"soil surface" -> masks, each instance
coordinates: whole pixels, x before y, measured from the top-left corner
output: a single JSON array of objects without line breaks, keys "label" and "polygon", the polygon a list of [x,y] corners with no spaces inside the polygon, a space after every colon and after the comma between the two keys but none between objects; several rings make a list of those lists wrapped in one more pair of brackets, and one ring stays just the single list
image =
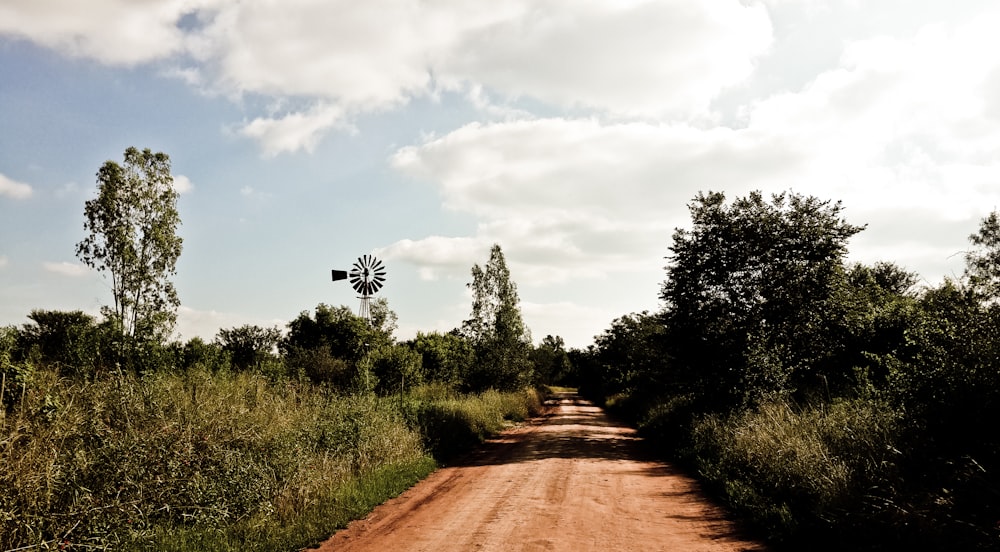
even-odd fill
[{"label": "soil surface", "polygon": [[611,421],[599,408],[571,393],[556,394],[547,415],[505,432],[456,465],[439,470],[398,497],[376,508],[366,519],[355,521],[321,545],[320,552],[343,551],[620,551],[765,551],[766,547],[743,536],[724,511],[708,502],[695,481],[668,464],[651,459],[633,430]]}]

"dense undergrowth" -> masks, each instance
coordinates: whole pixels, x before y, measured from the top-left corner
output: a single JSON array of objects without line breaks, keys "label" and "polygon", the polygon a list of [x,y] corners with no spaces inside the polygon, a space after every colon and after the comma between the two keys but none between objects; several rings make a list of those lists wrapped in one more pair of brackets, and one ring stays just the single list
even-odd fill
[{"label": "dense undergrowth", "polygon": [[532,390],[461,395],[446,386],[421,386],[404,395],[381,397],[369,394],[342,395],[304,381],[274,380],[253,372],[211,372],[196,367],[180,373],[118,374],[94,380],[60,377],[55,369],[33,370],[28,385],[4,386],[20,391],[0,416],[0,549],[57,549],[68,544],[80,549],[223,550],[289,550],[311,545],[433,470],[437,460],[446,460],[539,408],[541,398]]},{"label": "dense undergrowth", "polygon": [[766,197],[756,192],[729,202],[721,193],[699,194],[690,205],[691,226],[675,231],[661,291],[662,311],[621,316],[586,351],[573,353],[577,380],[584,393],[630,419],[661,453],[684,462],[720,498],[777,548],[787,550],[929,550],[986,551],[1000,548],[1000,377],[1000,213],[991,213],[971,237],[963,277],[932,286],[895,263],[846,264],[848,239],[864,229],[846,222],[841,204],[790,193]]}]

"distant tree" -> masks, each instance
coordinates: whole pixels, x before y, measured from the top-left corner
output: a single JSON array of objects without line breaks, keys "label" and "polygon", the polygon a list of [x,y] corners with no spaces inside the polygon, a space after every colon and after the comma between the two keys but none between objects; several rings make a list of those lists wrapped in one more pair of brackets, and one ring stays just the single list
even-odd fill
[{"label": "distant tree", "polygon": [[383,346],[371,351],[364,361],[364,371],[372,376],[369,386],[374,387],[374,391],[381,395],[388,395],[402,393],[420,384],[424,381],[421,355],[405,345],[398,344]]},{"label": "distant tree", "polygon": [[662,386],[660,379],[666,364],[663,352],[665,333],[663,323],[659,316],[645,311],[622,316],[614,320],[609,328],[596,337],[594,347],[591,352],[593,365],[586,378],[580,384],[586,393],[600,399],[619,393],[644,394],[660,390]]},{"label": "distant tree", "polygon": [[243,326],[220,330],[215,338],[221,349],[231,354],[231,362],[234,368],[244,370],[260,366],[262,362],[273,356],[282,337],[281,331],[277,327],[265,328],[254,325],[243,325]]},{"label": "distant tree", "polygon": [[215,371],[230,366],[230,356],[228,352],[224,351],[221,345],[217,342],[206,342],[201,338],[196,336],[187,341],[180,349],[178,357],[180,366],[186,369],[196,366],[200,366]]},{"label": "distant tree", "polygon": [[500,246],[495,243],[491,250],[490,259],[484,267],[475,264],[472,269],[472,282],[468,285],[472,291],[472,308],[471,317],[463,323],[463,334],[471,341],[475,354],[475,363],[468,376],[466,384],[473,389],[514,389],[531,381],[531,367],[529,356],[531,345],[530,333],[522,319],[516,285],[512,279]]},{"label": "distant tree", "polygon": [[170,277],[176,273],[176,263],[182,251],[182,240],[177,234],[180,219],[177,209],[178,193],[173,186],[169,156],[131,147],[125,151],[123,165],[109,160],[97,172],[98,196],[85,204],[85,229],[90,234],[77,245],[77,256],[87,265],[106,275],[110,279],[114,305],[105,309],[105,314],[119,324],[123,336],[162,340],[172,331],[179,300]]},{"label": "distant tree", "polygon": [[460,383],[464,375],[473,361],[473,350],[470,342],[456,331],[441,333],[436,332],[426,333],[418,332],[417,337],[407,343],[416,352],[421,355],[424,375],[427,380],[456,385]]},{"label": "distant tree", "polygon": [[533,348],[530,355],[537,381],[544,384],[557,384],[571,372],[572,366],[562,337],[547,335],[537,347]]},{"label": "distant tree", "polygon": [[28,317],[33,322],[24,325],[20,335],[22,342],[22,349],[27,350],[33,349],[43,362],[56,365],[66,375],[89,372],[94,366],[94,362],[98,352],[98,343],[95,337],[96,325],[93,317],[80,311],[65,312],[61,311],[35,309]]},{"label": "distant tree", "polygon": [[758,191],[727,204],[722,193],[699,194],[690,206],[693,227],[675,231],[666,279],[661,290],[673,366],[671,370],[680,381],[686,381],[696,393],[720,406],[762,393],[817,384],[812,370],[837,353],[839,344],[833,343],[829,325],[840,316],[837,291],[843,279],[847,239],[863,229],[841,219],[841,204],[793,194],[777,194],[768,203]]},{"label": "distant tree", "polygon": [[994,300],[1000,297],[1000,214],[994,211],[981,220],[979,228],[977,232],[969,236],[972,247],[965,255],[966,265],[965,274],[973,290],[986,300]]},{"label": "distant tree", "polygon": [[829,321],[829,338],[840,345],[840,354],[831,357],[830,364],[834,366],[857,368],[853,371],[841,370],[839,375],[826,371],[828,388],[837,393],[839,387],[854,388],[858,385],[883,384],[888,376],[890,364],[905,356],[912,344],[907,334],[914,323],[917,313],[917,298],[913,289],[917,281],[916,275],[891,263],[879,262],[872,266],[856,264],[847,269],[845,279],[835,299],[839,307]]},{"label": "distant tree", "polygon": [[288,324],[288,332],[278,345],[290,367],[295,370],[301,370],[315,382],[328,382],[342,389],[363,380],[365,388],[374,389],[373,375],[360,372],[371,368],[370,363],[360,362],[368,355],[374,351],[390,347],[394,344],[393,334],[397,317],[383,297],[370,305],[371,322],[356,315],[346,306],[332,307],[322,303],[317,306],[313,314],[304,311]]}]

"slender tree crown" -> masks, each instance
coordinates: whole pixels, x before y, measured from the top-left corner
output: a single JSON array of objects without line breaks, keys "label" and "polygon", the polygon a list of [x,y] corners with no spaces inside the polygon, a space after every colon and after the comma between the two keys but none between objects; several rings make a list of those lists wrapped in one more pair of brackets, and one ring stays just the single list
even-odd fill
[{"label": "slender tree crown", "polygon": [[473,281],[469,284],[473,297],[471,317],[463,323],[463,332],[473,345],[476,355],[476,369],[479,374],[473,387],[483,387],[512,388],[526,382],[530,377],[530,363],[528,358],[531,342],[530,333],[522,318],[516,285],[512,280],[502,250],[497,243],[491,249],[490,259],[484,267],[475,264],[471,270]]},{"label": "slender tree crown", "polygon": [[84,228],[90,234],[77,245],[77,255],[84,263],[105,275],[111,282],[113,305],[104,309],[106,315],[120,325],[124,336],[163,339],[172,331],[180,302],[170,277],[176,274],[176,264],[182,249],[182,239],[177,234],[180,219],[177,209],[178,193],[173,186],[169,156],[131,147],[125,151],[123,164],[108,160],[97,173],[98,197],[86,202]]}]

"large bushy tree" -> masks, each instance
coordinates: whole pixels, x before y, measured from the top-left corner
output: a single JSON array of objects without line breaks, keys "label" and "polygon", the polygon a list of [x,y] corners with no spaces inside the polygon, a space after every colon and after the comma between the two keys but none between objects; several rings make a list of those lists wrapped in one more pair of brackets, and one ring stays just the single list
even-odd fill
[{"label": "large bushy tree", "polygon": [[835,353],[836,344],[830,341],[830,324],[838,318],[837,289],[844,275],[843,260],[848,239],[864,228],[849,224],[841,217],[841,204],[790,193],[776,194],[769,201],[758,191],[727,204],[723,193],[699,194],[689,206],[693,226],[674,232],[666,280],[661,289],[674,366],[682,383],[721,406],[766,391],[787,389],[815,383],[809,372]]},{"label": "large bushy tree", "polygon": [[217,333],[216,341],[222,350],[229,353],[233,367],[242,370],[260,366],[264,361],[273,356],[282,337],[281,331],[276,327],[265,328],[255,325],[245,325],[228,329],[222,329]]},{"label": "large bushy tree", "polygon": [[345,390],[362,382],[368,389],[374,389],[376,382],[372,380],[375,374],[363,373],[371,368],[371,362],[363,362],[371,353],[383,351],[394,346],[393,333],[396,327],[396,316],[384,298],[372,302],[370,309],[371,321],[354,314],[348,306],[334,307],[320,303],[312,315],[306,310],[288,324],[288,333],[279,345],[291,369],[303,371],[312,381],[325,382]]},{"label": "large bushy tree", "polygon": [[513,389],[531,381],[531,364],[529,358],[531,347],[530,333],[522,318],[516,285],[512,279],[501,248],[497,243],[491,247],[490,257],[485,266],[474,265],[472,269],[472,282],[468,285],[472,292],[472,310],[470,318],[463,323],[463,333],[471,341],[475,354],[475,362],[467,378],[466,384],[472,389]]},{"label": "large bushy tree", "polygon": [[127,337],[164,339],[171,333],[176,317],[176,310],[180,303],[171,278],[176,272],[176,264],[182,249],[182,238],[177,234],[180,218],[177,208],[178,193],[174,187],[169,157],[165,154],[130,147],[125,151],[123,164],[108,160],[97,173],[98,195],[85,203],[85,230],[89,233],[77,246],[77,256],[86,264],[107,276],[111,284],[114,305],[105,308],[106,315],[120,325],[121,333]]},{"label": "large bushy tree", "polygon": [[456,386],[460,384],[473,361],[473,350],[468,340],[457,331],[445,333],[433,332],[428,333],[418,332],[416,337],[408,342],[408,346],[421,356],[424,375],[427,380]]},{"label": "large bushy tree", "polygon": [[563,337],[548,335],[531,352],[530,357],[533,365],[536,381],[543,384],[559,384],[566,378],[571,377],[572,367]]}]

